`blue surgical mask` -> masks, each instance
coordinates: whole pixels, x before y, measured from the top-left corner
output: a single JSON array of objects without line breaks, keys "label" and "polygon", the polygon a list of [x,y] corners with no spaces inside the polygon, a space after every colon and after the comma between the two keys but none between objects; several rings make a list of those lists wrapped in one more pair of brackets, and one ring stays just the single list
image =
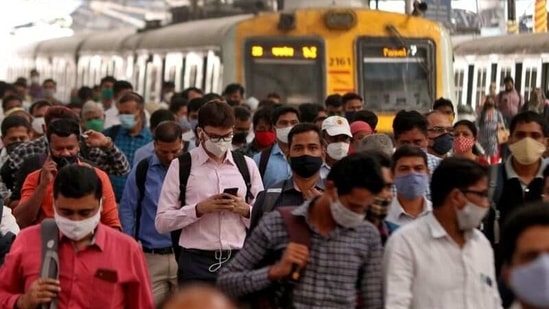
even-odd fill
[{"label": "blue surgical mask", "polygon": [[396,177],[394,181],[397,191],[398,195],[400,195],[406,199],[411,200],[422,196],[426,193],[429,182],[429,176],[424,173],[419,173],[413,172],[408,174]]},{"label": "blue surgical mask", "polygon": [[122,127],[128,130],[132,129],[134,128],[136,124],[136,120],[135,115],[131,114],[120,114],[119,117],[120,122]]},{"label": "blue surgical mask", "polygon": [[189,121],[191,128],[192,131],[195,131],[196,127],[197,127],[198,121],[197,119],[190,119]]},{"label": "blue surgical mask", "polygon": [[433,140],[434,144],[433,142],[432,150],[439,155],[444,155],[449,152],[452,148],[454,139],[453,135],[447,133],[439,136]]},{"label": "blue surgical mask", "polygon": [[511,269],[510,276],[510,285],[515,294],[523,301],[529,305],[541,308],[549,308],[549,254],[545,253],[540,255],[533,261],[525,265],[517,266]]},{"label": "blue surgical mask", "polygon": [[179,123],[181,127],[184,131],[191,130],[191,124],[187,118],[187,117],[184,116],[179,119]]}]

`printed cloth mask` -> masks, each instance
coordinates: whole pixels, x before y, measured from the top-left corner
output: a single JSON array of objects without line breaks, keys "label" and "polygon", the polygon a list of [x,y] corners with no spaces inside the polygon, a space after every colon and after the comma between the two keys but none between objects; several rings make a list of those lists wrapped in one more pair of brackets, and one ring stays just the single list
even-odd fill
[{"label": "printed cloth mask", "polygon": [[538,256],[536,259],[525,265],[517,266],[510,270],[510,285],[515,294],[522,300],[528,304],[540,308],[549,308],[549,254],[545,253]]},{"label": "printed cloth mask", "polygon": [[86,121],[85,126],[88,130],[93,130],[97,132],[102,132],[104,128],[104,121],[103,119],[99,119],[95,118],[97,119],[91,119]]},{"label": "printed cloth mask", "polygon": [[322,157],[317,157],[306,155],[296,157],[290,157],[290,166],[293,172],[297,175],[303,178],[309,178],[316,174],[320,169],[323,163]]},{"label": "printed cloth mask", "polygon": [[120,114],[119,117],[120,122],[122,127],[125,129],[130,130],[134,128],[137,122],[134,114]]},{"label": "printed cloth mask", "polygon": [[276,131],[276,135],[278,140],[285,144],[289,143],[288,142],[288,135],[291,130],[294,127],[286,127],[284,128],[277,128]]},{"label": "printed cloth mask", "polygon": [[400,195],[409,200],[411,200],[422,196],[426,193],[429,182],[429,177],[426,173],[422,173],[413,172],[408,174],[395,177],[395,185],[397,190],[397,194]]},{"label": "printed cloth mask", "polygon": [[81,240],[93,232],[99,224],[101,216],[102,207],[100,206],[97,212],[91,217],[84,219],[85,220],[74,221],[64,217],[60,216],[57,212],[54,206],[54,219],[61,233],[73,241],[77,241]]},{"label": "printed cloth mask", "polygon": [[113,93],[113,89],[111,88],[105,88],[101,90],[101,98],[104,100],[109,100],[113,99],[114,95]]},{"label": "printed cloth mask", "polygon": [[51,158],[56,164],[58,170],[68,165],[72,164],[76,164],[78,161],[78,160],[77,156],[53,156],[52,154]]},{"label": "printed cloth mask", "polygon": [[20,145],[24,143],[25,142],[17,141],[19,142],[14,142],[6,146],[6,150],[9,156],[12,153],[15,148]]},{"label": "printed cloth mask", "polygon": [[448,133],[439,136],[433,140],[433,144],[432,147],[433,151],[440,155],[443,155],[449,152],[452,148],[454,139],[452,135]]},{"label": "printed cloth mask", "polygon": [[474,138],[470,137],[456,137],[453,142],[453,148],[455,153],[466,153],[470,151],[473,147],[475,143],[475,142]]},{"label": "printed cloth mask", "polygon": [[348,155],[350,144],[348,143],[342,142],[338,142],[336,143],[332,143],[327,146],[327,153],[332,159],[336,160],[340,160],[346,156]]},{"label": "printed cloth mask", "polygon": [[388,213],[392,200],[392,198],[384,198],[376,197],[373,202],[369,207],[367,211],[367,218],[371,220],[379,220],[381,221],[385,219]]},{"label": "printed cloth mask", "polygon": [[219,158],[223,157],[230,147],[232,143],[231,141],[224,141],[222,138],[219,142],[214,142],[209,139],[204,142],[204,147],[212,154],[216,157]]},{"label": "printed cloth mask", "polygon": [[459,229],[463,231],[471,230],[476,228],[479,226],[486,215],[490,209],[487,207],[482,207],[468,201],[467,202],[464,208],[456,210]]},{"label": "printed cloth mask", "polygon": [[357,213],[347,208],[343,205],[339,199],[335,199],[337,200],[330,202],[330,210],[333,218],[336,223],[345,228],[353,228],[363,224],[365,219],[365,215]]},{"label": "printed cloth mask", "polygon": [[261,148],[267,147],[272,145],[275,141],[276,137],[276,133],[272,131],[256,131],[255,134],[255,140],[258,146]]},{"label": "printed cloth mask", "polygon": [[514,158],[521,164],[526,165],[530,165],[538,161],[546,150],[546,145],[533,139],[534,138],[527,137],[515,143],[510,145],[509,148]]},{"label": "printed cloth mask", "polygon": [[37,133],[42,135],[44,132],[43,128],[45,125],[45,118],[43,117],[37,117],[33,119],[32,124],[32,129]]}]

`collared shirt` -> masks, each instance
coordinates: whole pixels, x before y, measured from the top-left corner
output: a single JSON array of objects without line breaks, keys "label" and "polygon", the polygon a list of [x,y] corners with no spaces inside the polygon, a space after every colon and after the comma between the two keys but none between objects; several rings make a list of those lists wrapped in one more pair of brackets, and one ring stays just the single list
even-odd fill
[{"label": "collared shirt", "polygon": [[151,156],[155,154],[154,147],[154,141],[152,141],[136,150],[134,155],[133,162],[133,167],[137,166],[142,160]]},{"label": "collared shirt", "polygon": [[[314,226],[310,225],[308,213],[309,207],[316,207],[308,202],[292,211],[295,216],[304,216],[311,231],[311,246],[308,262],[303,272],[299,282],[294,288],[293,297],[295,308],[356,308],[357,282],[361,283],[359,290],[362,302],[362,308],[378,309],[383,308],[381,266],[382,249],[378,231],[371,223],[367,222],[354,228],[345,228],[338,226],[326,236],[321,235]],[[244,247],[234,259],[222,270],[218,279],[218,284],[225,292],[237,297],[265,289],[272,284],[268,277],[270,265],[256,268],[266,257],[278,251],[285,249],[289,241],[287,230],[279,212],[273,211],[265,216],[247,241]]]},{"label": "collared shirt", "polygon": [[[114,193],[108,175],[100,169],[94,167],[95,172],[102,183],[102,203],[101,222],[112,227],[120,228],[121,226],[119,219],[117,204],[114,198]],[[49,183],[42,201],[37,219],[34,223],[39,223],[46,218],[54,218],[53,199],[53,181]],[[36,191],[40,179],[41,169],[28,175],[23,185],[19,205],[26,202],[34,193]]]},{"label": "collared shirt", "polygon": [[389,238],[386,245],[384,258],[385,304],[385,309],[422,309],[429,308],[476,309],[481,308],[486,309],[501,308],[501,301],[497,287],[494,263],[494,255],[490,244],[483,234],[475,229],[465,234],[466,242],[461,249],[446,232],[434,215],[431,213],[401,228]]},{"label": "collared shirt", "polygon": [[141,207],[141,212],[139,232],[138,238],[144,247],[150,249],[159,249],[172,246],[171,238],[169,233],[163,234],[159,234],[156,230],[154,223],[156,215],[158,202],[164,179],[167,173],[167,168],[161,164],[157,156],[153,155],[148,158],[149,164],[145,180],[143,202],[139,205],[139,201],[140,193],[136,181],[136,167],[133,168],[128,177],[125,187],[123,197],[119,206],[123,232],[133,237],[135,233],[136,211],[138,207]]},{"label": "collared shirt", "polygon": [[[98,148],[90,148],[85,157],[83,158],[110,175],[126,175],[130,170],[130,164],[123,152],[115,146],[112,149],[106,152]],[[16,178],[16,174],[21,167],[25,159],[44,154],[48,151],[47,137],[43,136],[39,138],[16,147],[11,154],[7,164],[12,173],[13,180]]]},{"label": "collared shirt", "polygon": [[110,108],[105,111],[105,119],[104,128],[107,129],[112,127],[116,125],[120,125],[119,114],[119,112],[114,101],[113,102]]},{"label": "collared shirt", "polygon": [[[127,159],[129,163],[133,166],[134,159],[134,155],[137,149],[143,146],[152,141],[152,136],[148,128],[143,128],[140,133],[134,136],[130,135],[128,130],[124,128],[120,127],[113,141],[116,146],[123,152]],[[117,176],[111,175],[110,177],[116,197],[116,201],[119,202],[122,196],[127,175],[123,176]],[[104,130],[104,135],[108,136],[111,129]]]},{"label": "collared shirt", "polygon": [[8,155],[6,147],[2,147],[2,149],[0,151],[0,167],[4,165],[8,160],[9,158],[9,153]]},{"label": "collared shirt", "polygon": [[320,175],[321,179],[325,181],[326,180],[331,169],[331,167],[325,162],[324,162],[321,167],[320,170]]},{"label": "collared shirt", "polygon": [[[179,171],[179,160],[173,160],[166,175],[159,200],[155,224],[157,231],[161,233],[166,233],[178,229],[182,229],[179,245],[185,249],[215,250],[238,249],[242,247],[250,220],[232,212],[224,211],[205,214],[200,217],[196,215],[196,205],[214,195],[222,193],[227,188],[238,188],[238,196],[245,198],[246,192],[246,185],[242,176],[235,163],[231,151],[227,152],[224,162],[219,164],[210,158],[202,145],[190,151],[192,165],[186,188],[186,196],[185,206],[181,207],[179,199],[180,194]],[[251,179],[251,193],[255,198],[263,189],[259,172],[253,161],[245,156]]]},{"label": "collared shirt", "polygon": [[[275,143],[270,154],[263,178],[263,183],[265,188],[269,188],[275,184],[286,179],[290,178],[292,174],[290,166],[284,154],[278,144],[279,143]],[[253,158],[259,168],[260,163],[261,153],[257,153]]]},{"label": "collared shirt", "polygon": [[[516,178],[518,179],[522,187],[523,191],[526,190],[529,184],[525,184],[515,171],[513,166],[512,163],[512,156],[513,158],[512,154],[505,162],[505,170],[507,175],[507,179],[511,179]],[[540,159],[541,163],[536,175],[534,178],[544,179],[543,178],[543,173],[549,162],[549,159]]]},{"label": "collared shirt", "polygon": [[[281,192],[272,209],[273,210],[278,207],[296,206],[301,205],[305,202],[305,199],[302,192],[297,190],[292,176],[289,180],[285,180],[276,184],[272,187],[258,194],[255,204],[257,206],[253,208],[250,227],[250,231],[256,227],[265,213],[264,204],[266,195],[270,192]],[[324,181],[320,178],[319,178],[314,188],[321,192],[325,190]]]},{"label": "collared shirt", "polygon": [[0,206],[1,207],[3,207],[2,216],[0,220],[0,236],[3,236],[10,232],[16,235],[19,233],[20,229],[17,223],[15,218],[12,213],[12,210],[8,207],[4,206]]},{"label": "collared shirt", "polygon": [[[119,232],[100,224],[96,229],[93,244],[84,249],[76,251],[72,242],[61,235],[58,252],[60,266],[59,277],[61,291],[58,298],[58,308],[121,309],[125,308],[146,309],[154,308],[150,281],[144,257],[138,245],[134,240]],[[28,291],[31,284],[40,278],[41,260],[41,243],[40,224],[22,230],[16,238],[6,258],[4,266],[0,270],[0,303],[3,308],[14,308],[18,298]],[[113,272],[112,280],[100,278],[101,272]]]},{"label": "collared shirt", "polygon": [[385,220],[386,221],[396,225],[400,227],[412,222],[419,218],[428,214],[432,212],[432,203],[424,197],[423,200],[423,208],[420,214],[416,218],[406,212],[399,201],[398,202],[398,198],[393,198],[391,204],[389,208],[388,214]]}]

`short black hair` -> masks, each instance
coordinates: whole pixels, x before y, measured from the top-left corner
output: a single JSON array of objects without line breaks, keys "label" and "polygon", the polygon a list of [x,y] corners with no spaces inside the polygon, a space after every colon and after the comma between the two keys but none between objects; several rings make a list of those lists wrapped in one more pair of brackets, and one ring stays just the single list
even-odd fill
[{"label": "short black hair", "polygon": [[282,115],[284,115],[288,113],[292,113],[296,114],[299,121],[301,121],[301,117],[298,109],[293,106],[289,105],[280,105],[273,110],[272,117],[272,125],[274,126]]},{"label": "short black hair", "polygon": [[465,189],[477,183],[482,179],[488,177],[488,168],[475,161],[466,158],[452,157],[443,160],[432,174],[430,188],[432,204],[434,208],[441,207],[452,190],[457,189]]},{"label": "short black hair", "polygon": [[53,83],[56,87],[57,83],[54,79],[50,78],[46,79],[42,82],[42,85],[45,85],[47,83]]},{"label": "short black hair", "polygon": [[425,117],[416,111],[408,111],[402,110],[397,113],[393,121],[393,131],[395,139],[398,139],[400,135],[417,128],[419,130],[426,135],[428,131],[428,123]]},{"label": "short black hair", "polygon": [[321,112],[326,110],[324,106],[314,103],[305,103],[300,105],[299,106],[299,110],[301,117],[302,122],[307,122],[312,123],[316,121],[317,115]]},{"label": "short black hair", "polygon": [[222,101],[225,99],[223,97],[216,93],[210,92],[212,93],[208,93],[203,96],[203,100],[204,98],[205,102],[208,102],[213,100],[217,100]]},{"label": "short black hair", "polygon": [[22,99],[20,96],[16,95],[8,95],[2,99],[2,107],[5,112],[7,104],[7,103],[11,101],[17,100],[22,105],[23,100]]},{"label": "short black hair", "polygon": [[376,160],[381,166],[382,167],[391,169],[392,167],[392,158],[383,152],[378,150],[367,150],[369,151],[364,151],[359,153],[367,157],[370,157]]},{"label": "short black hair", "polygon": [[191,91],[194,92],[196,92],[202,95],[203,95],[203,91],[200,89],[196,87],[190,87],[185,89],[181,92],[181,96],[187,100],[188,102],[189,98],[188,96]]},{"label": "short black hair", "polygon": [[272,125],[271,120],[272,120],[272,116],[273,108],[269,107],[264,107],[257,110],[256,111],[253,115],[252,123],[254,128],[258,125],[261,120],[265,121],[267,124]]},{"label": "short black hair", "polygon": [[32,115],[36,109],[39,109],[45,106],[53,106],[51,102],[46,100],[37,100],[39,101],[35,101],[31,106],[29,110],[30,114]]},{"label": "short black hair", "polygon": [[233,83],[228,85],[227,85],[224,91],[223,90],[223,95],[231,94],[238,91],[243,97],[245,90],[243,86],[237,83]]},{"label": "short black hair", "polygon": [[93,97],[93,92],[92,88],[85,86],[84,86],[80,88],[77,93],[77,97],[81,100],[82,103],[84,103],[87,101],[92,99]]},{"label": "short black hair", "polygon": [[58,198],[59,194],[67,198],[81,198],[93,194],[96,199],[100,200],[103,195],[102,189],[103,185],[94,168],[84,165],[70,164],[60,169],[57,174],[54,181],[53,190],[54,198]]},{"label": "short black hair", "polygon": [[172,121],[163,121],[156,126],[154,133],[154,137],[155,141],[159,141],[169,143],[171,143],[182,139],[183,132],[181,127],[178,122]]},{"label": "short black hair", "polygon": [[279,105],[278,104],[271,100],[267,99],[262,99],[264,100],[260,100],[258,104],[258,109],[265,108],[274,108]]},{"label": "short black hair", "polygon": [[516,129],[519,124],[535,122],[535,123],[539,124],[545,137],[549,136],[549,131],[547,121],[544,116],[536,112],[532,111],[525,111],[515,115],[512,119],[509,126],[510,134],[512,135]]},{"label": "short black hair", "polygon": [[126,93],[120,97],[118,102],[119,104],[123,104],[127,102],[134,101],[141,107],[144,107],[145,101],[144,103],[144,98],[139,94],[135,92],[130,92]]},{"label": "short black hair", "polygon": [[27,79],[24,77],[18,77],[16,81],[13,84],[16,88],[17,86],[27,88],[28,84]]},{"label": "short black hair", "polygon": [[524,232],[528,229],[535,226],[540,226],[549,227],[549,203],[545,202],[539,202],[526,205],[520,207],[516,207],[514,211],[509,215],[502,228],[501,247],[501,253],[504,264],[510,264],[517,246],[517,241]]},{"label": "short black hair", "polygon": [[268,93],[266,97],[267,98],[275,98],[279,100],[281,99],[281,97],[278,93],[272,92],[270,93]]},{"label": "short black hair", "polygon": [[173,113],[169,110],[163,109],[159,109],[157,110],[151,114],[150,119],[150,126],[151,132],[155,133],[154,132],[157,127],[161,122],[168,121],[175,121],[176,117],[174,113]]},{"label": "short black hair", "polygon": [[51,136],[56,135],[60,137],[68,137],[74,134],[78,140],[80,133],[80,126],[78,121],[74,119],[60,118],[62,119],[55,119],[48,125],[46,134],[47,136],[47,140],[51,142]]},{"label": "short black hair", "polygon": [[402,145],[404,146],[398,148],[394,153],[392,159],[393,164],[392,169],[394,171],[399,160],[403,158],[417,157],[422,158],[424,162],[426,167],[428,168],[428,162],[427,155],[423,150],[418,147],[410,145]]},{"label": "short black hair", "polygon": [[124,90],[129,90],[133,91],[133,86],[130,82],[122,80],[117,80],[119,81],[114,82],[113,87],[113,93],[114,97],[116,97]]},{"label": "short black hair", "polygon": [[288,146],[291,147],[293,138],[295,135],[303,133],[312,131],[317,133],[319,141],[319,143],[322,147],[322,139],[321,130],[315,125],[311,123],[302,123],[295,125],[290,131],[288,135]]},{"label": "short black hair", "polygon": [[359,101],[363,102],[363,99],[359,94],[350,92],[345,94],[342,97],[342,103],[345,104],[349,101],[354,100],[361,100]]},{"label": "short black hair", "polygon": [[112,76],[106,76],[101,79],[100,84],[99,86],[103,86],[103,84],[109,82],[115,84],[117,82],[116,78],[115,78]]},{"label": "short black hair", "polygon": [[205,105],[208,101],[204,97],[200,98],[195,98],[189,101],[187,105],[188,110],[189,114],[191,112],[195,112],[199,111],[201,107]]},{"label": "short black hair", "polygon": [[252,114],[249,109],[246,108],[242,106],[235,106],[233,107],[235,118],[236,119],[240,121],[246,121],[251,119],[252,115]]},{"label": "short black hair", "polygon": [[458,127],[459,126],[464,126],[468,128],[476,139],[478,132],[477,126],[471,121],[467,120],[461,120],[457,122],[456,122],[453,127],[454,129]]},{"label": "short black hair", "polygon": [[442,97],[436,100],[435,101],[433,105],[433,110],[437,110],[438,108],[446,106],[450,107],[453,113],[455,113],[454,106],[452,102],[448,99]]},{"label": "short black hair", "polygon": [[172,81],[164,81],[162,84],[162,88],[175,88],[175,83]]},{"label": "short black hair", "polygon": [[342,96],[339,94],[334,94],[327,96],[325,100],[325,106],[327,107],[329,106],[338,108],[342,106],[343,104],[342,100]]},{"label": "short black hair", "polygon": [[2,137],[6,136],[9,130],[13,128],[21,127],[25,127],[29,132],[31,129],[31,125],[29,121],[24,117],[16,115],[11,115],[5,118],[4,118],[1,124],[1,131]]},{"label": "short black hair", "polygon": [[220,101],[210,101],[205,104],[199,109],[198,114],[198,127],[204,128],[208,126],[224,128],[232,128],[235,123],[235,118],[234,113],[232,107],[228,104],[224,102]]},{"label": "short black hair", "polygon": [[362,121],[368,123],[372,129],[373,130],[375,130],[377,126],[378,122],[378,116],[373,112],[369,110],[361,110],[355,112],[352,117],[351,123],[357,121]]},{"label": "short black hair", "polygon": [[503,81],[505,83],[503,84],[510,82],[514,83],[514,81],[512,77],[510,76],[506,76]]},{"label": "short black hair", "polygon": [[169,105],[169,109],[172,113],[177,114],[181,108],[187,106],[188,104],[188,100],[180,93],[176,93],[171,97]]},{"label": "short black hair", "polygon": [[338,195],[346,195],[351,193],[354,188],[366,189],[373,194],[377,194],[380,193],[385,185],[381,170],[381,166],[376,159],[359,153],[355,153],[345,157],[335,163],[331,169],[326,179],[334,182]]}]

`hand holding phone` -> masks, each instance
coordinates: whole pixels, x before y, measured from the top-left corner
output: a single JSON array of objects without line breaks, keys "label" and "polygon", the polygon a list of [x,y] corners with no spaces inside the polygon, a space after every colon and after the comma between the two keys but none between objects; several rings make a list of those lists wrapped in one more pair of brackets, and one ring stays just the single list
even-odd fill
[{"label": "hand holding phone", "polygon": [[[228,188],[224,189],[223,194],[226,194],[231,195],[236,197],[238,193],[238,188],[234,187],[236,188]],[[228,197],[227,198],[228,200]]]}]

